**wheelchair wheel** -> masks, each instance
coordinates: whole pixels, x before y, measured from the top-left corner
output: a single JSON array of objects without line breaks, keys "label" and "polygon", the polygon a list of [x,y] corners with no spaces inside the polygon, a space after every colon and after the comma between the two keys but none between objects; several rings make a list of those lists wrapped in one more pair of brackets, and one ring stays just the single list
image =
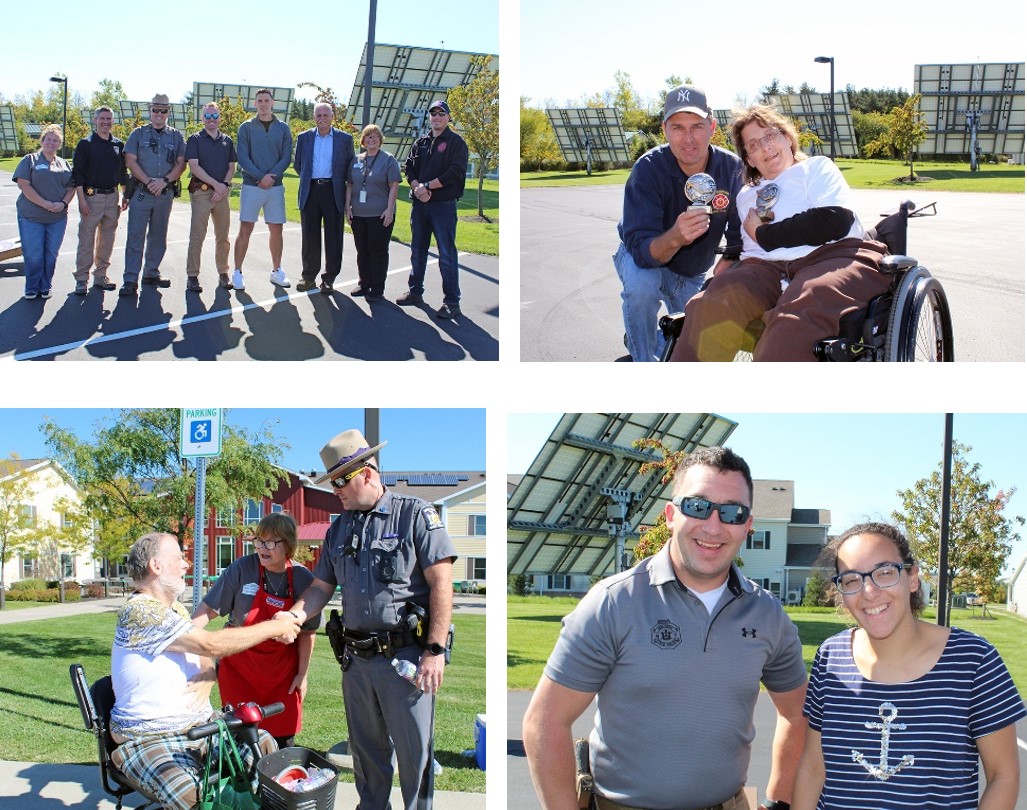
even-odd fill
[{"label": "wheelchair wheel", "polygon": [[939,282],[924,267],[917,267],[903,277],[896,292],[889,321],[885,359],[889,362],[952,362],[954,358],[953,349],[952,321],[946,296]]}]

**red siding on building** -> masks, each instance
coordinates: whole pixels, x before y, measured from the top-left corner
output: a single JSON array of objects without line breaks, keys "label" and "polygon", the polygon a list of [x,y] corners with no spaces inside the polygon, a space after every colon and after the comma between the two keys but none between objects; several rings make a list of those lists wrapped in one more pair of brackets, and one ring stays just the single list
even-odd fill
[{"label": "red siding on building", "polygon": [[[292,516],[299,526],[314,523],[329,523],[332,515],[341,512],[341,504],[333,492],[317,488],[310,484],[309,479],[302,478],[287,470],[288,478],[281,483],[270,498],[263,498],[262,515],[270,514],[273,505],[279,505]],[[212,507],[208,513],[207,525],[204,534],[204,541],[207,546],[207,575],[215,575],[217,563],[217,536],[224,533],[224,529],[219,529],[216,524],[216,511]],[[306,564],[312,568],[320,552],[320,542],[313,543],[314,558]],[[234,559],[242,555],[242,538],[235,540]],[[191,560],[192,550],[191,543],[186,543],[186,558]]]}]

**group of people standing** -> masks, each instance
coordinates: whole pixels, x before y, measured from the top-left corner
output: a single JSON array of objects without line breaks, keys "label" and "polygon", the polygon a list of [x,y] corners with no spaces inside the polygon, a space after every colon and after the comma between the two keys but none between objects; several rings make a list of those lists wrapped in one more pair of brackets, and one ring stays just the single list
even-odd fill
[{"label": "group of people standing", "polygon": [[[661,359],[666,348],[656,320],[662,303],[670,313],[685,312],[683,331],[669,359],[677,361],[731,361],[740,350],[753,351],[753,360],[815,361],[814,342],[838,334],[840,320],[889,288],[890,278],[879,271],[879,262],[888,252],[884,244],[870,239],[855,212],[851,191],[837,167],[826,156],[809,157],[801,151],[794,122],[770,106],[758,104],[736,112],[729,128],[735,152],[710,144],[717,124],[703,90],[683,85],[667,93],[662,127],[667,142],[649,151],[636,162],[625,187],[623,215],[618,227],[621,243],[613,260],[622,285],[622,305],[628,360],[646,362]],[[725,236],[723,255],[714,265],[715,252]],[[706,289],[700,290],[712,265],[714,271]]]},{"label": "group of people standing", "polygon": [[[40,150],[25,156],[12,177],[20,188],[17,211],[26,275],[25,299],[51,298],[57,255],[66,230],[69,203],[77,196],[80,214],[74,293],[88,295],[90,271],[94,290],[111,291],[118,287],[108,274],[120,213],[129,211],[121,297],[136,297],[140,284],[166,288],[173,282],[161,273],[173,201],[181,192],[181,177],[188,166],[191,218],[186,270],[188,292],[201,293],[200,258],[209,223],[213,220],[218,284],[223,289],[245,290],[243,266],[254,227],[261,214],[268,228],[272,284],[286,289],[292,285],[281,263],[286,210],[283,177],[291,163],[300,179],[298,197],[302,234],[302,279],[295,288],[301,292],[316,289],[331,294],[342,266],[344,221],[350,222],[356,247],[359,282],[350,294],[375,302],[383,300],[401,171],[397,158],[382,149],[384,134],[375,123],[363,128],[356,152],[352,136],[333,126],[335,111],[327,102],[315,105],[315,127],[298,135],[294,158],[290,126],[275,116],[273,93],[264,88],[255,95],[256,115],[239,126],[235,141],[220,129],[221,109],[215,101],[202,107],[202,128],[187,139],[168,123],[169,97],[157,93],[149,107],[150,122],[134,129],[125,143],[112,134],[113,111],[104,105],[95,110],[92,133],[77,144],[72,165],[56,154],[64,138],[57,125],[44,127]],[[441,98],[430,105],[430,132],[416,141],[403,169],[411,190],[411,268],[407,293],[396,301],[402,305],[422,304],[428,247],[434,234],[438,247],[444,299],[437,316],[449,320],[461,312],[456,245],[456,202],[463,194],[468,158],[467,144],[450,126],[450,108]],[[241,169],[238,233],[229,265],[230,196],[237,168]]]}]

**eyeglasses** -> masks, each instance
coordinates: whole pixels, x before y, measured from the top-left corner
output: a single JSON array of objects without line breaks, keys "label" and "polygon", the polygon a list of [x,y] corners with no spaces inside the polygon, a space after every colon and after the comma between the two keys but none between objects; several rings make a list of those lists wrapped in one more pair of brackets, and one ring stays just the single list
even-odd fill
[{"label": "eyeglasses", "polygon": [[890,588],[898,584],[903,569],[910,568],[912,564],[901,564],[889,562],[884,562],[867,572],[845,571],[830,579],[843,595],[851,595],[861,592],[865,586],[865,578],[869,576],[876,587],[883,588]]},{"label": "eyeglasses", "polygon": [[279,539],[264,540],[260,539],[255,539],[254,542],[255,547],[267,550],[274,550],[280,544],[286,541]]},{"label": "eyeglasses", "polygon": [[366,465],[351,472],[339,477],[331,479],[331,482],[334,488],[338,488],[340,489],[346,486],[350,480],[368,468]]},{"label": "eyeglasses", "polygon": [[433,117],[440,117],[445,116],[448,114],[446,112],[439,110],[441,111],[430,111],[430,115]]},{"label": "eyeglasses", "polygon": [[704,520],[708,519],[716,508],[721,522],[730,525],[743,525],[749,517],[751,511],[750,507],[736,504],[719,504],[697,496],[678,496],[671,501],[681,512],[687,516]]},{"label": "eyeglasses", "polygon": [[745,144],[746,148],[749,153],[764,149],[772,145],[782,133],[779,129],[773,128],[768,131],[764,136],[752,140]]},{"label": "eyeglasses", "polygon": [[151,107],[151,112],[155,114],[167,115],[171,109],[165,108]]},{"label": "eyeglasses", "polygon": [[221,113],[203,113],[204,119],[211,120],[216,120],[221,117]]}]

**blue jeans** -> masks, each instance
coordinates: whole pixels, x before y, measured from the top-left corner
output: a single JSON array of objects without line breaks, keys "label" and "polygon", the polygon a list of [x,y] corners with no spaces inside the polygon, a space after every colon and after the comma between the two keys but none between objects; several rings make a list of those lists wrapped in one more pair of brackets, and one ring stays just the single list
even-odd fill
[{"label": "blue jeans", "polygon": [[442,278],[443,302],[449,305],[458,305],[460,300],[457,254],[455,240],[457,220],[456,201],[444,201],[424,203],[414,200],[411,209],[411,270],[408,280],[409,292],[419,295],[424,294],[424,280],[431,237],[434,233],[439,255],[439,264]]},{"label": "blue jeans", "polygon": [[67,216],[53,223],[41,223],[29,220],[19,215],[17,219],[21,244],[25,274],[25,293],[30,294],[39,294],[51,290],[58,253],[64,237],[67,224]]},{"label": "blue jeans", "polygon": [[649,362],[658,360],[666,343],[658,327],[658,317],[661,301],[665,303],[669,313],[682,312],[687,302],[699,291],[704,280],[704,274],[694,277],[682,276],[664,267],[654,268],[642,268],[637,265],[624,245],[620,244],[613,260],[622,285],[622,309],[628,350],[634,362]]}]

